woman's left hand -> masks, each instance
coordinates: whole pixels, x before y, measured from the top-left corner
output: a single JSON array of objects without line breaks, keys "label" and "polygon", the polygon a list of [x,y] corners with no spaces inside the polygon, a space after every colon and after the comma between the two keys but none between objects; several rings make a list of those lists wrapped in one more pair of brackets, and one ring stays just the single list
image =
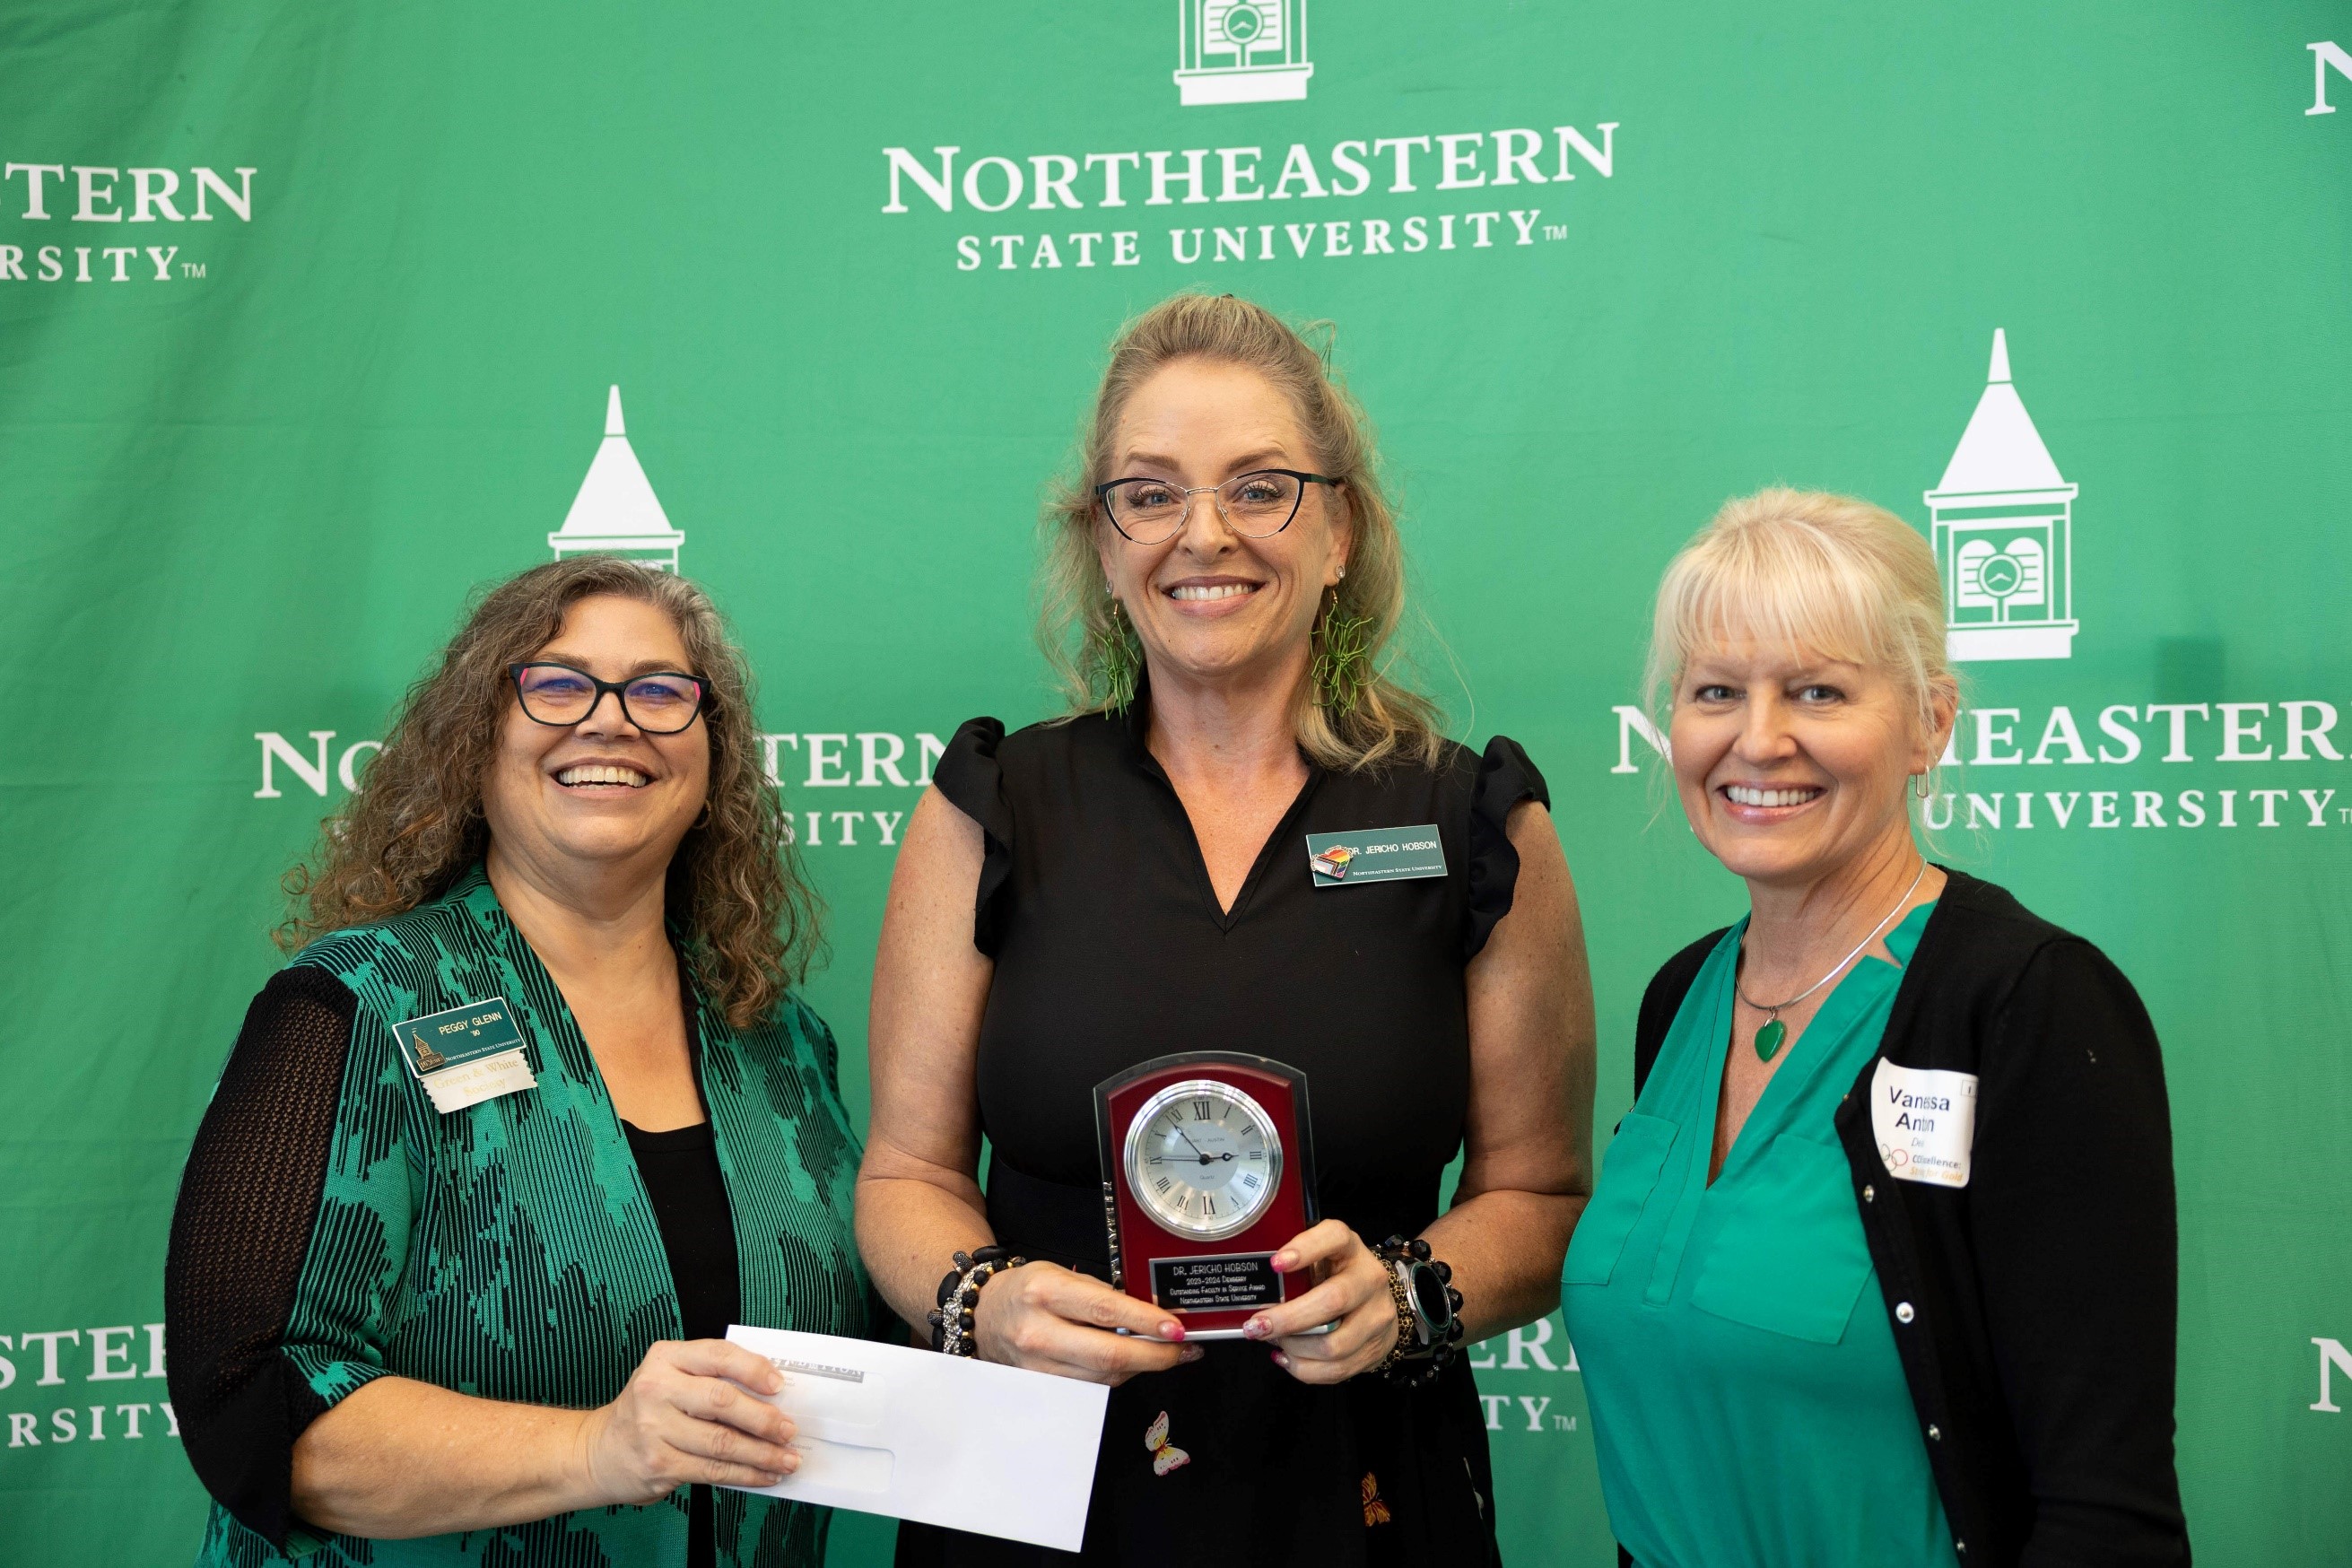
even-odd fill
[{"label": "woman's left hand", "polygon": [[[1284,1275],[1321,1265],[1326,1272],[1318,1284],[1295,1300],[1256,1314],[1243,1325],[1245,1338],[1275,1342],[1274,1361],[1303,1384],[1339,1384],[1380,1365],[1397,1342],[1398,1320],[1387,1267],[1347,1225],[1328,1219],[1295,1237],[1274,1256],[1273,1268]],[[1332,1325],[1328,1334],[1310,1334],[1303,1331],[1327,1322]]]}]

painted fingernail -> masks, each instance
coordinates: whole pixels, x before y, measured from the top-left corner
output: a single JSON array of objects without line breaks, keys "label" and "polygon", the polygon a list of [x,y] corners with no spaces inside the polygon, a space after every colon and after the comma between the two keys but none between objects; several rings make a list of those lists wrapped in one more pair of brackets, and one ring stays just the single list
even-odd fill
[{"label": "painted fingernail", "polygon": [[1291,1365],[1287,1357],[1278,1350],[1270,1352],[1273,1363],[1278,1367],[1287,1371]]},{"label": "painted fingernail", "polygon": [[1277,1272],[1286,1272],[1297,1267],[1297,1258],[1295,1253],[1286,1250],[1278,1253],[1273,1258],[1271,1266]]},{"label": "painted fingernail", "polygon": [[1180,1352],[1180,1362],[1188,1363],[1198,1362],[1205,1356],[1205,1348],[1199,1345],[1185,1345]]},{"label": "painted fingernail", "polygon": [[1255,1317],[1245,1322],[1243,1328],[1243,1331],[1245,1337],[1254,1340],[1265,1337],[1266,1327],[1265,1320],[1261,1317]]},{"label": "painted fingernail", "polygon": [[1184,1338],[1184,1331],[1181,1325],[1172,1321],[1166,1321],[1160,1325],[1158,1332],[1161,1339],[1173,1342],[1181,1342]]}]

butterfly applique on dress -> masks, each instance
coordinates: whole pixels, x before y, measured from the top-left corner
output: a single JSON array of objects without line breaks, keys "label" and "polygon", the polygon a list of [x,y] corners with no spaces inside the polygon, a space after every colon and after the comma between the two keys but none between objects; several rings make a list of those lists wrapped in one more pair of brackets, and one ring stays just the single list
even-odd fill
[{"label": "butterfly applique on dress", "polygon": [[1170,1419],[1167,1412],[1161,1411],[1148,1428],[1144,1439],[1145,1447],[1152,1453],[1152,1466],[1155,1476],[1163,1477],[1192,1462],[1189,1454],[1168,1442]]},{"label": "butterfly applique on dress", "polygon": [[1369,1527],[1391,1522],[1392,1518],[1391,1510],[1380,1494],[1375,1473],[1368,1472],[1362,1478],[1360,1491],[1365,1525]]}]

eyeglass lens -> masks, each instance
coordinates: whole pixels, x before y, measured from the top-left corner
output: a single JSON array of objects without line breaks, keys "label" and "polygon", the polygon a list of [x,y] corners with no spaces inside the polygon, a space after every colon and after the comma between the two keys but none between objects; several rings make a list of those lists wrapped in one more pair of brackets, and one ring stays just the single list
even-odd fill
[{"label": "eyeglass lens", "polygon": [[[548,664],[525,665],[517,677],[518,693],[528,716],[544,724],[575,724],[588,717],[604,689],[593,678],[568,667]],[[688,727],[700,710],[701,683],[682,675],[652,674],[625,682],[621,693],[625,716],[635,727],[652,733],[674,733]]]},{"label": "eyeglass lens", "polygon": [[[1214,496],[1223,516],[1234,531],[1249,537],[1264,537],[1279,531],[1290,521],[1298,506],[1302,489],[1300,481],[1286,472],[1262,472],[1241,475],[1218,487]],[[1138,479],[1114,485],[1105,495],[1113,521],[1126,535],[1139,542],[1156,542],[1171,535],[1183,522],[1195,498],[1182,487],[1160,480]]]}]

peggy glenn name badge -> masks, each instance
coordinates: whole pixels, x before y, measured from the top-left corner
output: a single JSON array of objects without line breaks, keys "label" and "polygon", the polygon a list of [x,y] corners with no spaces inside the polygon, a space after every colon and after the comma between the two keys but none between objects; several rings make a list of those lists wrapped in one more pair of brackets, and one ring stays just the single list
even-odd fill
[{"label": "peggy glenn name badge", "polygon": [[392,1028],[403,1061],[425,1088],[437,1110],[445,1114],[506,1094],[537,1086],[525,1058],[525,1042],[511,1009],[503,997],[493,997],[400,1022]]}]

